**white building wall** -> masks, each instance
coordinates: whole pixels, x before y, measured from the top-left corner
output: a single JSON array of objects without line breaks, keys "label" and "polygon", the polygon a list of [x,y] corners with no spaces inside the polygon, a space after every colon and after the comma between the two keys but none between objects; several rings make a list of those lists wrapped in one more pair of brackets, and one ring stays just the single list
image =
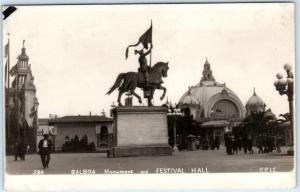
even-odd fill
[{"label": "white building wall", "polygon": [[96,132],[96,128],[95,124],[68,124],[64,125],[62,124],[58,124],[60,125],[56,125],[54,129],[56,129],[57,133],[55,139],[55,150],[61,151],[63,145],[65,142],[65,137],[68,136],[70,140],[74,138],[76,134],[78,136],[79,140],[85,135],[87,135],[88,139],[88,143],[94,142],[94,143],[96,147],[97,141]]}]

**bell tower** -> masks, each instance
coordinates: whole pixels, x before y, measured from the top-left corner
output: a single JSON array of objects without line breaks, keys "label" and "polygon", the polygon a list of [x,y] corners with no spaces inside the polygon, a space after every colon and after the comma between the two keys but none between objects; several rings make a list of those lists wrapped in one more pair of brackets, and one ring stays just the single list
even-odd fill
[{"label": "bell tower", "polygon": [[204,81],[215,81],[215,80],[213,76],[212,71],[210,67],[210,63],[208,61],[206,56],[206,62],[205,60],[204,68],[202,74],[201,82]]},{"label": "bell tower", "polygon": [[12,87],[13,88],[17,89],[21,89],[27,79],[31,72],[29,64],[28,65],[29,58],[26,53],[25,42],[25,40],[23,40],[23,46],[21,50],[21,54],[17,57],[18,60],[15,66],[14,65],[10,71],[11,76],[13,76],[16,78],[13,80]]},{"label": "bell tower", "polygon": [[14,78],[12,85],[13,96],[9,99],[13,102],[13,111],[14,117],[10,120],[16,122],[11,122],[12,127],[14,135],[14,142],[19,139],[19,142],[23,142],[27,146],[28,144],[31,150],[36,150],[36,132],[38,127],[37,123],[38,117],[38,100],[36,96],[36,88],[34,82],[34,78],[32,74],[31,67],[29,63],[29,57],[26,53],[25,40],[23,40],[23,45],[21,50],[21,54],[17,58],[17,62],[10,71],[10,75]]}]

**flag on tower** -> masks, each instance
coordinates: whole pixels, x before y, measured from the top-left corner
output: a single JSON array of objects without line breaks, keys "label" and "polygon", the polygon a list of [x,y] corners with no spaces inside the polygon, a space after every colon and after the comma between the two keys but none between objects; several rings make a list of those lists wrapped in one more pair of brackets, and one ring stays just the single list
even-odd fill
[{"label": "flag on tower", "polygon": [[128,52],[130,47],[134,47],[139,45],[141,42],[142,44],[144,47],[144,48],[148,49],[148,44],[150,43],[151,45],[152,41],[152,23],[151,21],[151,25],[147,31],[141,36],[136,44],[130,45],[126,48],[126,60],[128,57]]},{"label": "flag on tower", "polygon": [[8,41],[4,48],[4,58],[6,59],[5,64],[5,87],[7,87],[8,89],[9,85],[9,76],[8,78],[9,74],[9,67],[10,69],[9,62],[9,41]]},{"label": "flag on tower", "polygon": [[6,60],[5,65],[5,86],[7,86],[7,85],[8,81],[7,83],[8,71],[8,63]]},{"label": "flag on tower", "polygon": [[4,55],[5,56],[3,57],[8,58],[9,52],[9,42],[5,45],[4,52],[5,50]]},{"label": "flag on tower", "polygon": [[18,68],[18,63],[12,67],[9,72],[10,75],[12,76],[16,75]]}]

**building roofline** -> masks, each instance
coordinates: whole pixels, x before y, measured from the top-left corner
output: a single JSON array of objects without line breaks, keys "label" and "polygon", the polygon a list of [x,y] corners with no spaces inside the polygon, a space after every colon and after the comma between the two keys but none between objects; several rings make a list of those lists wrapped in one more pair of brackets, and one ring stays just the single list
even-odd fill
[{"label": "building roofline", "polygon": [[49,123],[100,123],[109,122],[113,122],[113,119],[108,117],[102,116],[92,115],[91,117],[90,115],[86,116],[81,116],[81,115],[79,116],[68,116],[58,117],[60,118],[49,119]]}]

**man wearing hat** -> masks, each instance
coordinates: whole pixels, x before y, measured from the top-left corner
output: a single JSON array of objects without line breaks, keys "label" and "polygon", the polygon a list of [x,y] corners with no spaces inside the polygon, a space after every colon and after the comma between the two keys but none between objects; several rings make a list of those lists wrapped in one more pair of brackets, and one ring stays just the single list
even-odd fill
[{"label": "man wearing hat", "polygon": [[48,138],[48,134],[44,134],[44,139],[40,140],[39,145],[38,143],[39,153],[40,154],[43,166],[44,169],[49,167],[48,166],[50,161],[50,155],[51,151],[52,143]]}]

